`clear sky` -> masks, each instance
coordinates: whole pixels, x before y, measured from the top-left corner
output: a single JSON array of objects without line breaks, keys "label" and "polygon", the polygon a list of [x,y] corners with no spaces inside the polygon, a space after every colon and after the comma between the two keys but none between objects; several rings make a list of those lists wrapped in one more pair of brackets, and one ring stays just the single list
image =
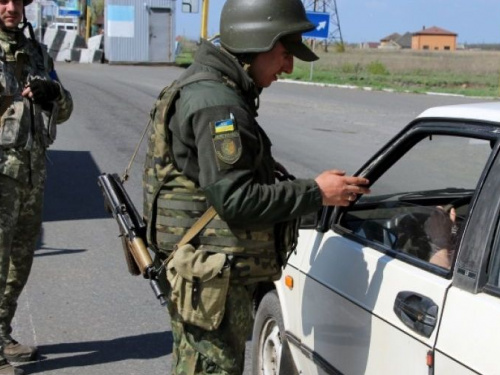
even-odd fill
[{"label": "clear sky", "polygon": [[[347,43],[377,42],[384,37],[396,32],[400,34],[420,31],[424,27],[436,26],[458,34],[458,43],[491,43],[500,44],[500,0],[336,0],[343,41]],[[201,14],[192,14],[182,13],[179,6],[177,10],[176,34],[197,40],[200,36]],[[211,37],[219,31],[219,25],[220,13],[225,0],[209,0],[210,9],[208,23],[208,33]]]}]

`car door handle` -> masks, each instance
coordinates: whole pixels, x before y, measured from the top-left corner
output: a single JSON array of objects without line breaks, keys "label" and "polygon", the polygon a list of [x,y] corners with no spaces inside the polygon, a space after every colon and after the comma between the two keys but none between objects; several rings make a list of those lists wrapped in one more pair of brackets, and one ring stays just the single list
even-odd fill
[{"label": "car door handle", "polygon": [[394,305],[394,312],[405,325],[414,331],[427,337],[430,337],[437,323],[438,306],[432,299],[411,291],[400,291],[397,296]]}]

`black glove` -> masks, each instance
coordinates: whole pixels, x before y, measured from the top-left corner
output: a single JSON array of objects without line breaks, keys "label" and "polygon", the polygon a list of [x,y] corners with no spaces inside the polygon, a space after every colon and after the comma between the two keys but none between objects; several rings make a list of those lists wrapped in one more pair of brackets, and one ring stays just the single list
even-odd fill
[{"label": "black glove", "polygon": [[49,104],[56,100],[60,97],[60,90],[59,86],[56,82],[48,80],[34,79],[29,84],[31,91],[33,95],[33,101],[38,104],[45,105]]}]

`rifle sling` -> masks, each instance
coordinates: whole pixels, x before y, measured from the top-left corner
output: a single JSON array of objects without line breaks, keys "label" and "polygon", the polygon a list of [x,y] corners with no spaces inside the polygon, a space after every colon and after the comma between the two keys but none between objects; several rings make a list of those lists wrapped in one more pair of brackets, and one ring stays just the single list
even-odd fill
[{"label": "rifle sling", "polygon": [[217,214],[213,206],[210,206],[204,213],[193,225],[185,234],[176,246],[174,250],[190,242]]},{"label": "rifle sling", "polygon": [[[192,83],[200,81],[210,80],[219,81],[223,82],[222,78],[217,75],[218,74],[207,72],[199,72],[183,81],[178,87],[178,90]],[[129,171],[136,156],[139,150],[139,148],[151,124],[151,119],[146,125],[141,136],[139,141],[134,151],[127,167],[126,168],[122,177],[122,182],[127,181],[129,176]]]},{"label": "rifle sling", "polygon": [[180,241],[175,245],[173,250],[167,258],[162,264],[160,268],[161,269],[172,259],[174,254],[180,247],[185,245],[189,243],[193,238],[197,236],[202,229],[215,217],[217,213],[212,205],[202,214],[202,215],[189,229],[184,235]]}]

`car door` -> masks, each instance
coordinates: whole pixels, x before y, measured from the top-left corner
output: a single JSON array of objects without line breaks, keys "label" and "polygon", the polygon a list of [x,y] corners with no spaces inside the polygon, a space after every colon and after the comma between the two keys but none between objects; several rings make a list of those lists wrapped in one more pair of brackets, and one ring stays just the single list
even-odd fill
[{"label": "car door", "polygon": [[292,333],[296,340],[299,336],[301,351],[306,353],[307,363],[301,370],[308,374],[324,373],[365,374],[425,374],[429,372],[445,299],[454,274],[454,265],[469,218],[483,185],[484,177],[493,160],[492,139],[497,138],[490,128],[479,125],[441,121],[419,120],[405,129],[359,171],[372,182],[371,194],[362,197],[348,208],[338,209],[324,217],[322,229],[299,247],[309,247],[308,256],[302,257],[300,267],[304,276],[301,282],[301,330]]},{"label": "car door", "polygon": [[436,345],[434,362],[435,374],[500,374],[498,362],[498,349],[500,343],[500,197],[498,193],[500,184],[500,159],[498,155],[484,182],[481,194],[470,217],[468,228],[463,237],[460,253],[456,262],[456,270],[452,284],[447,295]]}]

